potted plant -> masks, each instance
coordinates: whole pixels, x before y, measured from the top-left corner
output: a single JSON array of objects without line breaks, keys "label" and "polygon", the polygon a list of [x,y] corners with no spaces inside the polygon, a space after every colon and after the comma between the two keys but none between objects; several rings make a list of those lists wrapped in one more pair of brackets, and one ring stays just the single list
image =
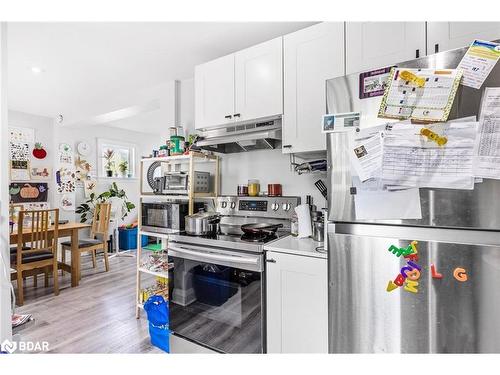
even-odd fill
[{"label": "potted plant", "polygon": [[123,162],[119,163],[118,168],[122,175],[122,177],[126,177],[127,176],[128,166],[128,162],[126,161],[121,161]]},{"label": "potted plant", "polygon": [[80,205],[76,208],[75,212],[81,215],[80,222],[84,223],[91,220],[93,216],[94,210],[97,203],[113,202],[117,203],[121,201],[121,219],[123,220],[131,211],[135,206],[132,202],[128,201],[128,198],[124,190],[118,188],[116,183],[114,181],[108,190],[98,195],[91,193],[89,199]]},{"label": "potted plant", "polygon": [[108,149],[103,153],[103,157],[106,161],[105,168],[107,177],[112,177],[113,175],[114,161],[112,161],[112,159],[114,155],[114,150],[110,149]]}]

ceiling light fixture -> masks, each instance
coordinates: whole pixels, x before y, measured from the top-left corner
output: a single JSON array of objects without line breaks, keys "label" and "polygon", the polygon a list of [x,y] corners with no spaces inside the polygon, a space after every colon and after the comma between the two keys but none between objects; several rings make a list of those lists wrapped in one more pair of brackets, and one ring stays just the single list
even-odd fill
[{"label": "ceiling light fixture", "polygon": [[35,66],[31,67],[31,70],[33,74],[39,74],[44,72],[44,70],[40,67]]}]

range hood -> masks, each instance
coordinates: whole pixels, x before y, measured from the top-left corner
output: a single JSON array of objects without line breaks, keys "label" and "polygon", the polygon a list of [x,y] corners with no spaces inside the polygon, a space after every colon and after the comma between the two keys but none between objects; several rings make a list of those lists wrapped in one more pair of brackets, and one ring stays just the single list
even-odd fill
[{"label": "range hood", "polygon": [[212,129],[207,129],[201,132],[201,139],[196,142],[197,146],[203,149],[221,153],[232,153],[243,152],[262,149],[273,149],[281,147],[282,130],[281,127],[281,117],[276,118],[247,122],[234,123],[226,126]]}]

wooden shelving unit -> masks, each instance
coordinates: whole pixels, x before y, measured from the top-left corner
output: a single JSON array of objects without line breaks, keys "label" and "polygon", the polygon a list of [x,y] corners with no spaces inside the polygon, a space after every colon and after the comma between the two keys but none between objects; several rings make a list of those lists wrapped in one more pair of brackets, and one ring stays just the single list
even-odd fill
[{"label": "wooden shelving unit", "polygon": [[[154,237],[160,240],[163,249],[167,249],[168,245],[168,234],[155,233],[142,230],[142,205],[143,199],[152,198],[159,200],[185,200],[189,201],[189,214],[193,214],[195,200],[200,199],[214,199],[219,195],[220,185],[220,180],[219,157],[215,155],[207,155],[197,152],[191,152],[186,155],[171,156],[165,157],[145,158],[141,160],[140,177],[140,203],[138,209],[138,226],[137,259],[136,294],[136,318],[140,318],[140,312],[143,308],[140,298],[142,276],[147,275],[151,275],[168,279],[168,272],[158,272],[152,271],[141,266],[143,251],[141,237],[143,235],[150,237]],[[157,162],[175,165],[187,164],[188,182],[188,195],[162,195],[144,192],[144,164]],[[195,166],[199,163],[213,163],[214,167],[213,176],[214,176],[213,191],[208,193],[195,193],[191,176],[194,176]]]}]

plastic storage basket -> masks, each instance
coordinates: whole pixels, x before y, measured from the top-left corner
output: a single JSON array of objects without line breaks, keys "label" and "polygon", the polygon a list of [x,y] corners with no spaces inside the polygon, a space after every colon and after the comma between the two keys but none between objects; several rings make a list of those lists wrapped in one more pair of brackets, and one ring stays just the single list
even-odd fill
[{"label": "plastic storage basket", "polygon": [[214,306],[219,306],[223,304],[238,291],[238,284],[234,283],[230,281],[230,273],[231,269],[227,267],[217,267],[217,269],[210,271],[204,270],[203,265],[199,265],[194,268],[193,284],[196,297],[199,302]]},{"label": "plastic storage basket", "polygon": [[[119,228],[119,248],[123,250],[136,249],[137,247],[137,239],[138,231],[137,227],[129,229],[125,228]],[[148,244],[148,240],[147,236],[141,236],[141,246],[145,246]]]}]

